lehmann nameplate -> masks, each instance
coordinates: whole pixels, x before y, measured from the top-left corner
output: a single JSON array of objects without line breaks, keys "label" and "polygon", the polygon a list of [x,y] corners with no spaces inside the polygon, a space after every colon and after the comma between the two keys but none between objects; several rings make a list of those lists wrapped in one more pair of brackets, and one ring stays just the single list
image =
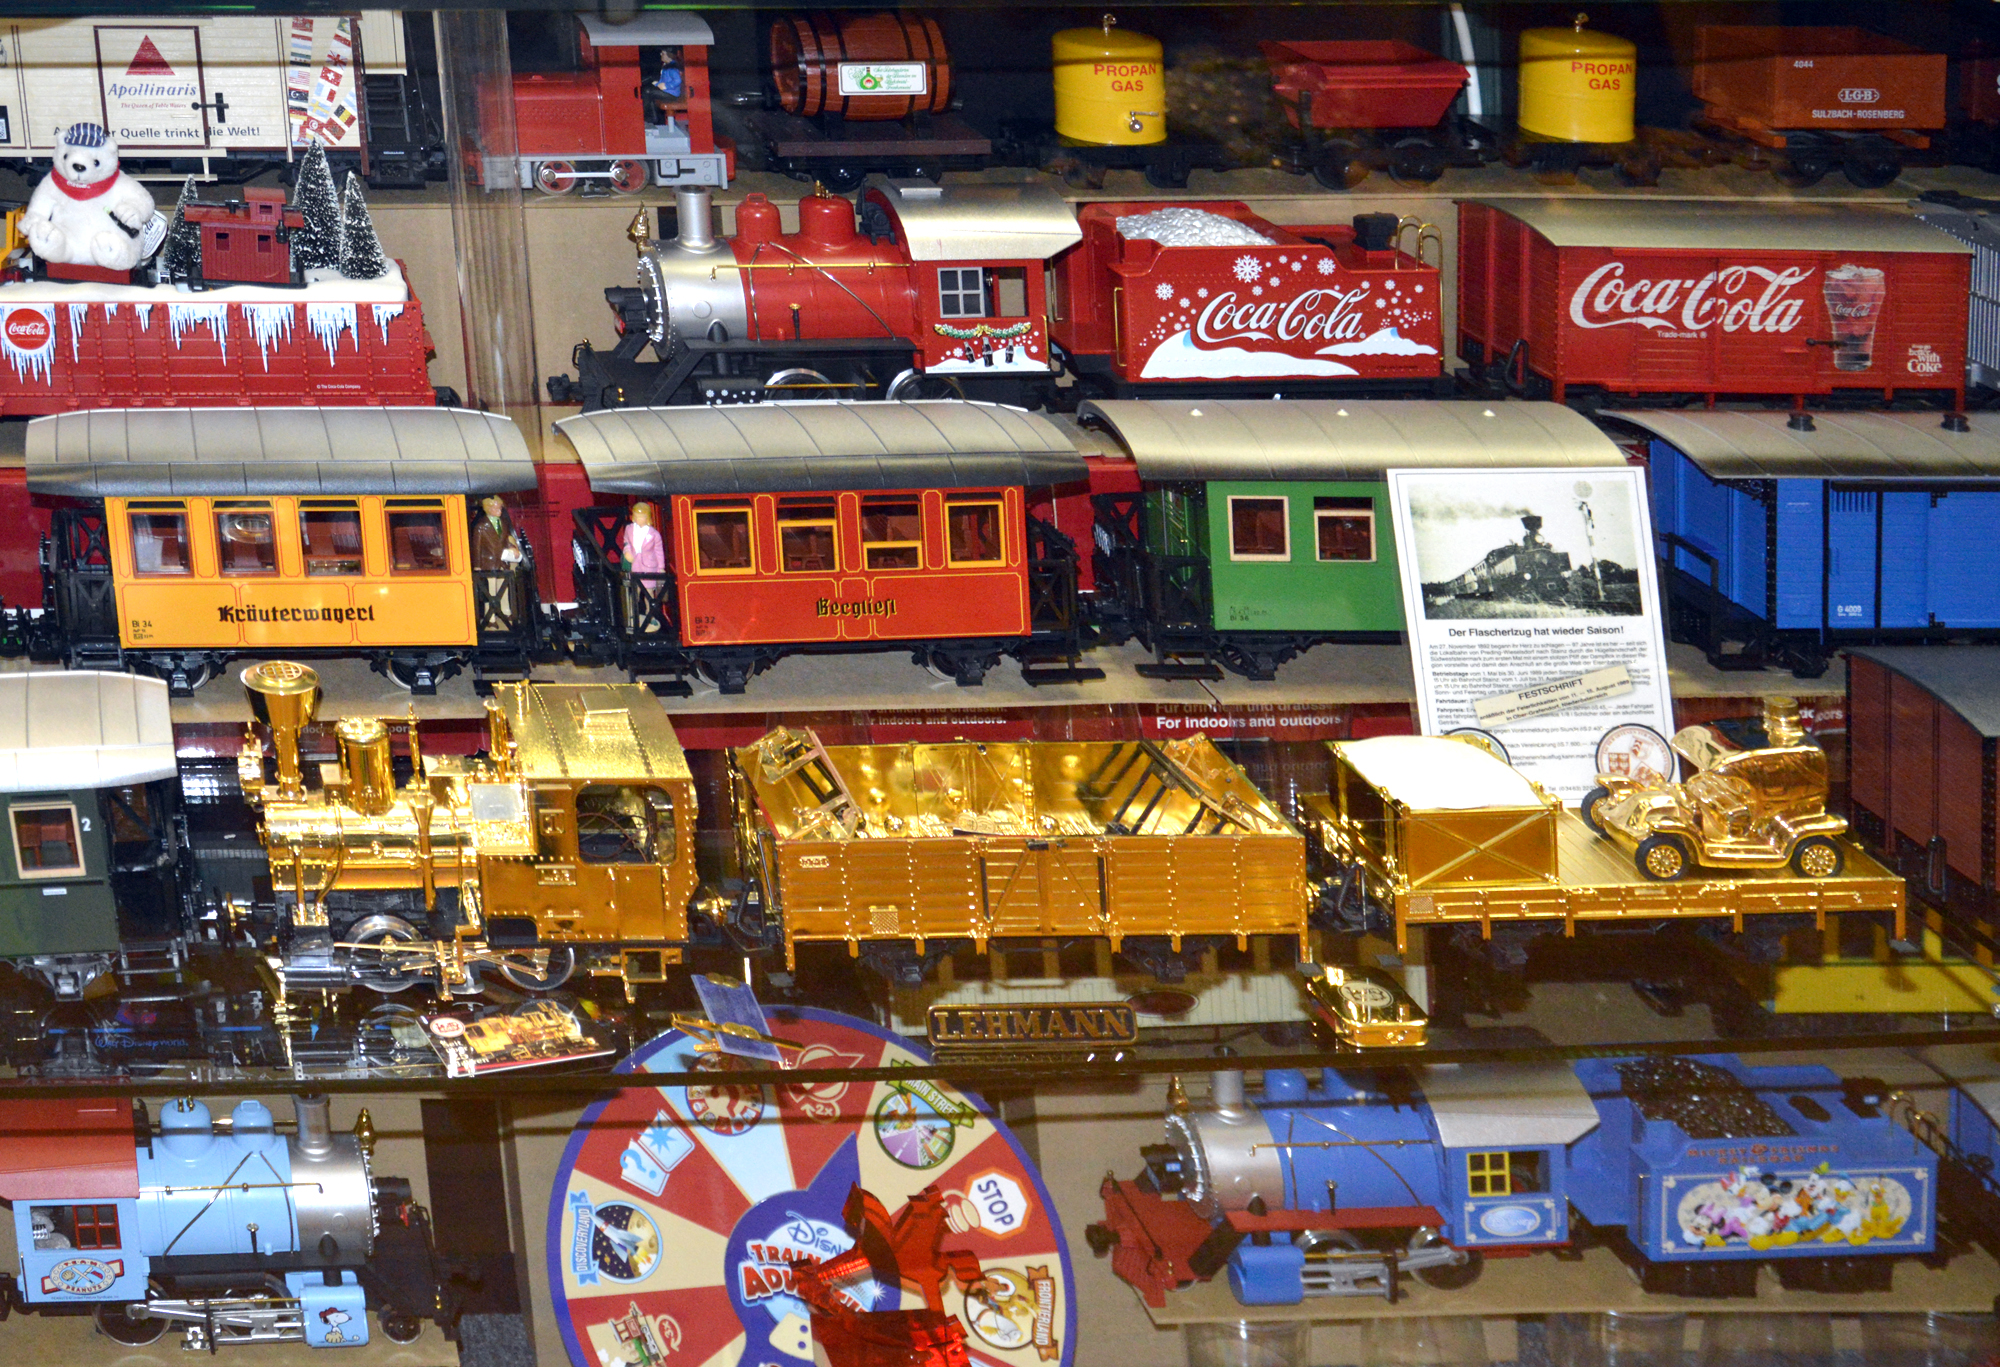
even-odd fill
[{"label": "lehmann nameplate", "polygon": [[1086,1048],[1134,1043],[1138,1032],[1134,1008],[1122,1003],[1080,1003],[1045,1005],[1018,1005],[1001,1008],[933,1004],[927,1011],[927,1037],[933,1048],[1018,1048],[1026,1044],[1043,1048]]}]

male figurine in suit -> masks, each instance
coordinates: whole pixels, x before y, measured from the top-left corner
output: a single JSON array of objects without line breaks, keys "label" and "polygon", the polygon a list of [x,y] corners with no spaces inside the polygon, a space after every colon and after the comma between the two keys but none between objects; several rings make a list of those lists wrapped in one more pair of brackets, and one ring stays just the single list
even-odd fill
[{"label": "male figurine in suit", "polygon": [[489,620],[504,629],[511,629],[516,622],[515,572],[525,559],[524,551],[501,498],[490,494],[481,501],[481,515],[475,519],[471,540],[473,570],[481,576],[490,610]]}]

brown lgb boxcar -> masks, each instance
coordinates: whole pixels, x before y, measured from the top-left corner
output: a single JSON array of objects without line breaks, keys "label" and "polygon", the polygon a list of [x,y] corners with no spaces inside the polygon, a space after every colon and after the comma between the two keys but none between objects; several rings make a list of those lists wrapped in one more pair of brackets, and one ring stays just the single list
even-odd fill
[{"label": "brown lgb boxcar", "polygon": [[1703,25],[1698,29],[1692,87],[1708,122],[1768,148],[1787,150],[1789,178],[1803,184],[1819,178],[1837,161],[1845,162],[1848,177],[1860,185],[1885,185],[1900,169],[1895,147],[1924,148],[1946,122],[1947,58],[1857,27]]},{"label": "brown lgb boxcar", "polygon": [[1872,647],[1849,652],[1848,673],[1849,778],[1853,828],[1934,902],[1973,919],[1991,921],[2000,892],[1995,836],[2000,836],[2000,647]]},{"label": "brown lgb boxcar", "polygon": [[1971,249],[1896,208],[1828,204],[1618,203],[1550,198],[1461,204],[1458,252],[1460,355],[1495,389],[1589,406],[1613,395],[1785,397],[1802,407],[1808,398],[1838,393],[1885,400],[1919,391],[1958,408],[1965,381]]}]

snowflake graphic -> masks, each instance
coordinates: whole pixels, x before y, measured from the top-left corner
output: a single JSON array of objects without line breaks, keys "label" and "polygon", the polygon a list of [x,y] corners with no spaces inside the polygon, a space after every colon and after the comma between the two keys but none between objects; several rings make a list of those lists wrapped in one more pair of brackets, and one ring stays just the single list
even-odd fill
[{"label": "snowflake graphic", "polygon": [[1174,290],[1171,284],[1163,281],[1157,284],[1155,290],[1156,298],[1162,301],[1170,300],[1174,294]]},{"label": "snowflake graphic", "polygon": [[1260,261],[1253,256],[1245,255],[1236,260],[1233,267],[1234,276],[1241,282],[1248,283],[1258,278],[1262,273]]},{"label": "snowflake graphic", "polygon": [[1269,287],[1274,289],[1279,287],[1281,283],[1280,277],[1274,275],[1266,282]]},{"label": "snowflake graphic", "polygon": [[1322,275],[1332,275],[1336,269],[1336,262],[1331,257],[1321,257],[1316,261],[1315,270]]}]

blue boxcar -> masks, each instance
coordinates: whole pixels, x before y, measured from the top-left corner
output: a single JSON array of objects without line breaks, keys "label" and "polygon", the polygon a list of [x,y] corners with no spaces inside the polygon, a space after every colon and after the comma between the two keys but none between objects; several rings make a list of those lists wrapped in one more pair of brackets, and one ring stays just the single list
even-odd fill
[{"label": "blue boxcar", "polygon": [[1795,428],[1783,412],[1659,412],[1611,414],[1650,433],[1651,501],[1674,638],[1702,646],[1719,667],[1788,666],[1803,677],[1817,676],[1840,645],[2000,636],[2000,424],[1989,414],[1944,417],[1935,413],[1817,413]]}]

